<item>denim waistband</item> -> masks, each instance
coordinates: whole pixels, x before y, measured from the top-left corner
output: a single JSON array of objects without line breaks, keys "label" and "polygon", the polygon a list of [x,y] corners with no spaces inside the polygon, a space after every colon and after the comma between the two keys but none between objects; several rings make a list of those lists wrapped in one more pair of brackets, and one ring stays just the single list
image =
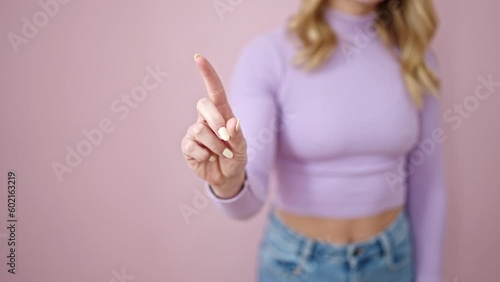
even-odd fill
[{"label": "denim waistband", "polygon": [[405,240],[410,234],[409,224],[405,210],[400,212],[396,218],[382,231],[367,239],[351,243],[341,244],[332,243],[313,239],[300,234],[286,225],[271,208],[269,227],[269,231],[280,237],[280,240],[284,240],[289,248],[296,248],[297,253],[306,253],[311,252],[311,255],[320,260],[326,259],[331,260],[339,259],[340,260],[360,259],[365,256],[370,256],[377,253],[384,252],[390,252],[399,244]]}]

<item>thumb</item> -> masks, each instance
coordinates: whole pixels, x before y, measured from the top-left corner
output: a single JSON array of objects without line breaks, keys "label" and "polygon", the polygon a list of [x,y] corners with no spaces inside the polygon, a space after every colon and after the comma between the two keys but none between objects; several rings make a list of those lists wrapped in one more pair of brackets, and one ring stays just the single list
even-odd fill
[{"label": "thumb", "polygon": [[234,153],[241,156],[242,155],[246,155],[246,149],[247,144],[242,132],[239,119],[235,117],[231,117],[226,123],[226,128],[228,129],[230,137],[229,141],[227,141],[229,144]]}]

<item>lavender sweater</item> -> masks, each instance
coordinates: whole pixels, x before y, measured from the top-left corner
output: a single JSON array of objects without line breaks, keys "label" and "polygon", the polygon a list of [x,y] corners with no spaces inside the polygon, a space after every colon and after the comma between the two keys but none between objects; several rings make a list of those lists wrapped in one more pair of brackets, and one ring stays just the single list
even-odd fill
[{"label": "lavender sweater", "polygon": [[[439,123],[440,113],[438,100],[432,95],[425,95],[423,110],[419,111],[411,101],[401,74],[399,62],[383,44],[377,34],[371,30],[376,14],[353,16],[330,10],[325,15],[340,40],[339,47],[320,69],[308,73],[292,66],[292,61],[295,51],[282,26],[260,36],[248,44],[241,54],[234,70],[229,93],[229,100],[235,114],[241,121],[241,127],[248,144],[248,161],[244,186],[238,195],[229,199],[219,199],[205,182],[205,189],[213,201],[228,216],[241,219],[250,217],[260,210],[268,197],[270,173],[275,175],[276,197],[272,199],[277,207],[294,213],[323,217],[348,218],[370,216],[405,204],[411,221],[416,257],[416,282],[441,282],[442,252],[446,199],[443,176],[441,143],[444,137]],[[436,71],[436,64],[429,52],[426,58],[428,65]]]}]

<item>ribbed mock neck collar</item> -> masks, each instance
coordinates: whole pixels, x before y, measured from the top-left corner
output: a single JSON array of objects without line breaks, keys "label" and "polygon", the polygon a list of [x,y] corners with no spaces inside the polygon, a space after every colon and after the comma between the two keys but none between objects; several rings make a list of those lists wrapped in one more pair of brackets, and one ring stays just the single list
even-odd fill
[{"label": "ribbed mock neck collar", "polygon": [[377,18],[377,12],[375,11],[360,15],[349,14],[332,8],[327,8],[329,9],[325,9],[325,17],[336,33],[338,35],[342,38],[347,39],[351,39],[353,35],[361,31],[363,32],[372,30]]}]

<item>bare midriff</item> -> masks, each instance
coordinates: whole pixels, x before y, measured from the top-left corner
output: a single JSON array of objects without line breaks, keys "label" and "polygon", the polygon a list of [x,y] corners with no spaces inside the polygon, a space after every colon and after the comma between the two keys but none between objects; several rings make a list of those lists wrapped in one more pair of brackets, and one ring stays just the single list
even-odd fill
[{"label": "bare midriff", "polygon": [[307,216],[295,214],[279,209],[275,211],[278,217],[292,230],[306,237],[329,243],[338,244],[345,244],[364,241],[378,234],[388,227],[396,218],[404,207],[399,207],[394,209],[388,210],[374,216],[350,219],[323,218]]}]

